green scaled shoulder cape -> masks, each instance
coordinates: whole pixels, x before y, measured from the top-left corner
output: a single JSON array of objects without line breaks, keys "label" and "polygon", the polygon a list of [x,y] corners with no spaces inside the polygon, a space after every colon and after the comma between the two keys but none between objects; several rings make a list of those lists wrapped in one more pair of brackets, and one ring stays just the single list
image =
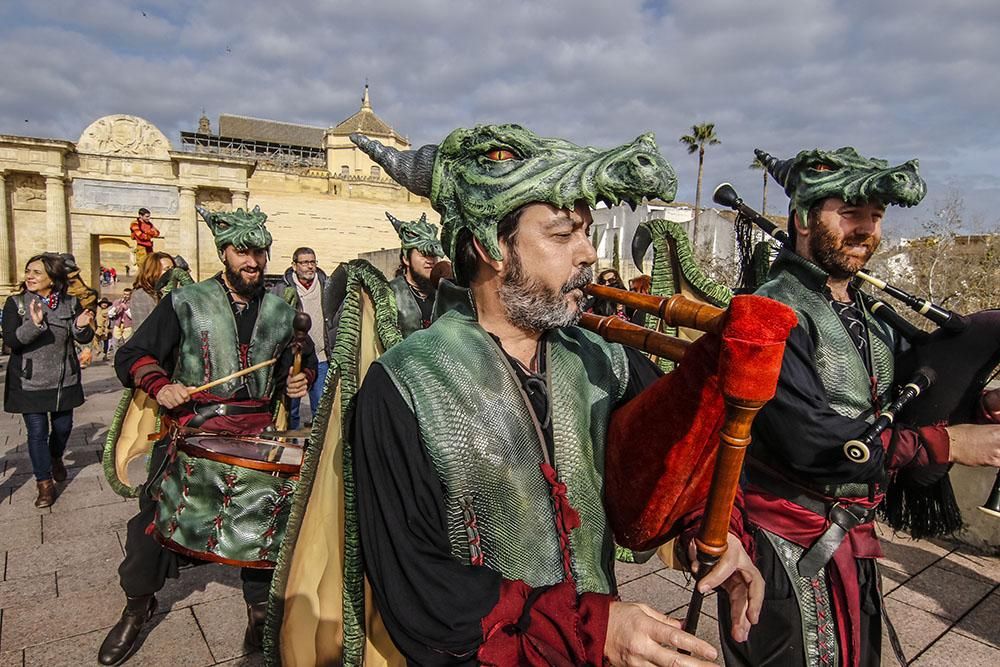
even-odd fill
[{"label": "green scaled shoulder cape", "polygon": [[382,274],[365,260],[355,260],[342,266],[329,278],[323,298],[332,313],[342,304],[341,319],[324,390],[314,422],[272,584],[265,633],[265,660],[269,666],[308,667],[315,665],[405,665],[405,661],[392,643],[378,615],[364,577],[357,520],[351,444],[346,437],[354,397],[370,365],[387,349],[401,341],[393,294]]},{"label": "green scaled shoulder cape", "polygon": [[[650,293],[656,296],[668,297],[679,293],[690,299],[725,308],[732,299],[733,293],[728,287],[711,279],[698,266],[692,246],[680,223],[658,219],[648,221],[639,225],[633,238],[631,247],[633,260],[637,268],[642,272],[644,256],[652,245],[653,251]],[[664,325],[656,316],[647,314],[643,323],[648,328],[693,341],[702,334],[698,331]],[[666,373],[674,368],[675,362],[661,357],[657,363]]]}]

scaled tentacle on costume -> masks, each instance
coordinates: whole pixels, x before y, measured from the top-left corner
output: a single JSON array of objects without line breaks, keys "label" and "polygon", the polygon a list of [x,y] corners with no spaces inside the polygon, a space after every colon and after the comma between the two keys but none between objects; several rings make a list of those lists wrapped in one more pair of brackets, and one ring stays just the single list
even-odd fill
[{"label": "scaled tentacle on costume", "polygon": [[[330,278],[323,300],[341,313],[337,336],[330,360],[331,367],[313,425],[283,544],[276,564],[265,631],[265,654],[267,664],[275,666],[337,663],[347,665],[373,664],[393,664],[394,648],[388,638],[369,627],[376,613],[373,602],[367,601],[358,533],[351,444],[346,438],[353,399],[370,364],[380,353],[403,340],[397,324],[394,294],[382,274],[365,260],[355,260],[341,266]],[[343,530],[328,526],[332,516],[343,521]],[[331,581],[339,591],[341,595],[329,596]],[[327,632],[327,626],[343,628],[342,634]]]},{"label": "scaled tentacle on costume", "polygon": [[[649,247],[653,246],[654,256],[650,275],[651,279],[650,293],[657,296],[669,296],[682,293],[686,296],[720,307],[726,307],[732,299],[733,293],[728,287],[709,278],[698,266],[691,243],[681,225],[676,222],[659,219],[645,222],[638,227],[632,243],[633,262],[642,271],[643,258]],[[677,335],[678,329],[672,326],[658,326],[658,319],[654,315],[646,314],[644,325],[670,335]],[[657,363],[665,371],[673,370],[675,363],[662,357]]]}]

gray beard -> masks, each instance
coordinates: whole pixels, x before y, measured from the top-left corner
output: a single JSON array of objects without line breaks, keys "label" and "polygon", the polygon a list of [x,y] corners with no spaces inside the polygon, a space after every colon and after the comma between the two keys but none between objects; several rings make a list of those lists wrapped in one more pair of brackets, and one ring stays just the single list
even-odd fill
[{"label": "gray beard", "polygon": [[592,281],[593,273],[592,266],[582,270],[562,287],[558,292],[527,277],[524,273],[520,259],[512,246],[508,250],[509,258],[509,268],[501,283],[498,292],[508,320],[515,326],[523,330],[541,332],[576,324],[582,315],[583,295],[577,301],[577,308],[572,310],[566,300],[566,295],[574,289],[581,289]]}]

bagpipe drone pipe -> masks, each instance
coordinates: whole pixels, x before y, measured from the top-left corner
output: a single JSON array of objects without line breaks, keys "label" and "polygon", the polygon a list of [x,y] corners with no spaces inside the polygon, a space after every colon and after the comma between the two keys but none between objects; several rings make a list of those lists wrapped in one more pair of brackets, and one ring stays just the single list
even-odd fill
[{"label": "bagpipe drone pipe", "polygon": [[[660,545],[688,513],[703,508],[695,543],[699,565],[697,577],[702,578],[725,553],[731,516],[753,419],[762,405],[774,395],[786,339],[796,320],[789,307],[756,296],[739,296],[724,309],[680,296],[660,297],[592,284],[583,289],[586,294],[652,314],[669,327],[683,327],[713,334],[694,343],[623,321],[617,317],[584,313],[579,325],[611,340],[681,364],[620,410],[621,421],[650,436],[650,447],[635,444],[625,453],[609,450],[605,462],[606,497],[614,533],[623,546],[643,550]],[[703,596],[695,586],[684,627],[691,634],[696,629]],[[666,416],[660,408],[666,396],[678,400]]]},{"label": "bagpipe drone pipe", "polygon": [[[933,331],[926,332],[908,322],[884,302],[861,292],[865,308],[874,316],[896,330],[908,343],[896,360],[896,383],[904,388],[897,399],[860,438],[845,444],[845,456],[860,463],[868,458],[867,448],[880,441],[880,434],[895,421],[915,427],[937,424],[963,424],[976,422],[984,388],[996,375],[1000,361],[1000,309],[988,309],[964,316],[918,297],[859,270],[857,277],[901,302],[937,325]],[[889,524],[896,528],[906,528],[916,537],[936,535],[954,531],[961,526],[961,516],[946,476],[934,482],[917,469],[901,473],[903,483],[889,486],[883,512]],[[754,224],[783,245],[789,245],[789,236],[785,231],[744,203],[730,184],[724,183],[715,190],[712,200],[737,212],[737,220]],[[1000,476],[999,472],[992,491],[983,510],[1000,517]],[[938,492],[909,493],[908,489],[935,486]]]}]

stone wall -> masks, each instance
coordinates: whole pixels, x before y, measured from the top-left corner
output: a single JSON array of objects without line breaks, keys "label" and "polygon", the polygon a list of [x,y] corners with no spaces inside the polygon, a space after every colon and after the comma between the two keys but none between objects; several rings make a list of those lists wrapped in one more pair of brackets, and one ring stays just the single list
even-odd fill
[{"label": "stone wall", "polygon": [[299,246],[313,247],[321,266],[330,271],[339,263],[354,259],[364,253],[386,249],[399,249],[399,239],[385,215],[386,210],[398,218],[415,219],[426,212],[431,220],[438,218],[428,203],[384,202],[368,200],[335,198],[306,193],[293,194],[286,192],[256,192],[251,189],[250,206],[259,205],[268,215],[268,226],[274,238],[269,272],[275,273],[290,265],[292,252]]},{"label": "stone wall", "polygon": [[[322,266],[330,268],[366,252],[398,247],[398,239],[383,213],[388,210],[398,217],[417,217],[424,212],[437,219],[427,200],[413,195],[387,177],[357,172],[345,176],[319,168],[297,172],[258,168],[253,160],[223,155],[172,150],[169,141],[155,126],[135,116],[115,115],[95,120],[75,142],[0,135],[0,284],[0,296],[11,291],[21,278],[26,259],[42,251],[73,252],[86,280],[96,285],[102,238],[126,239],[139,207],[149,208],[162,237],[154,242],[154,249],[185,256],[198,278],[210,277],[220,266],[212,236],[194,210],[197,205],[216,211],[259,205],[269,216],[269,226],[275,239],[270,272],[284,270],[295,247],[307,245],[316,249]],[[104,261],[112,263],[120,260],[120,252]],[[123,275],[125,266],[114,266]]]}]

